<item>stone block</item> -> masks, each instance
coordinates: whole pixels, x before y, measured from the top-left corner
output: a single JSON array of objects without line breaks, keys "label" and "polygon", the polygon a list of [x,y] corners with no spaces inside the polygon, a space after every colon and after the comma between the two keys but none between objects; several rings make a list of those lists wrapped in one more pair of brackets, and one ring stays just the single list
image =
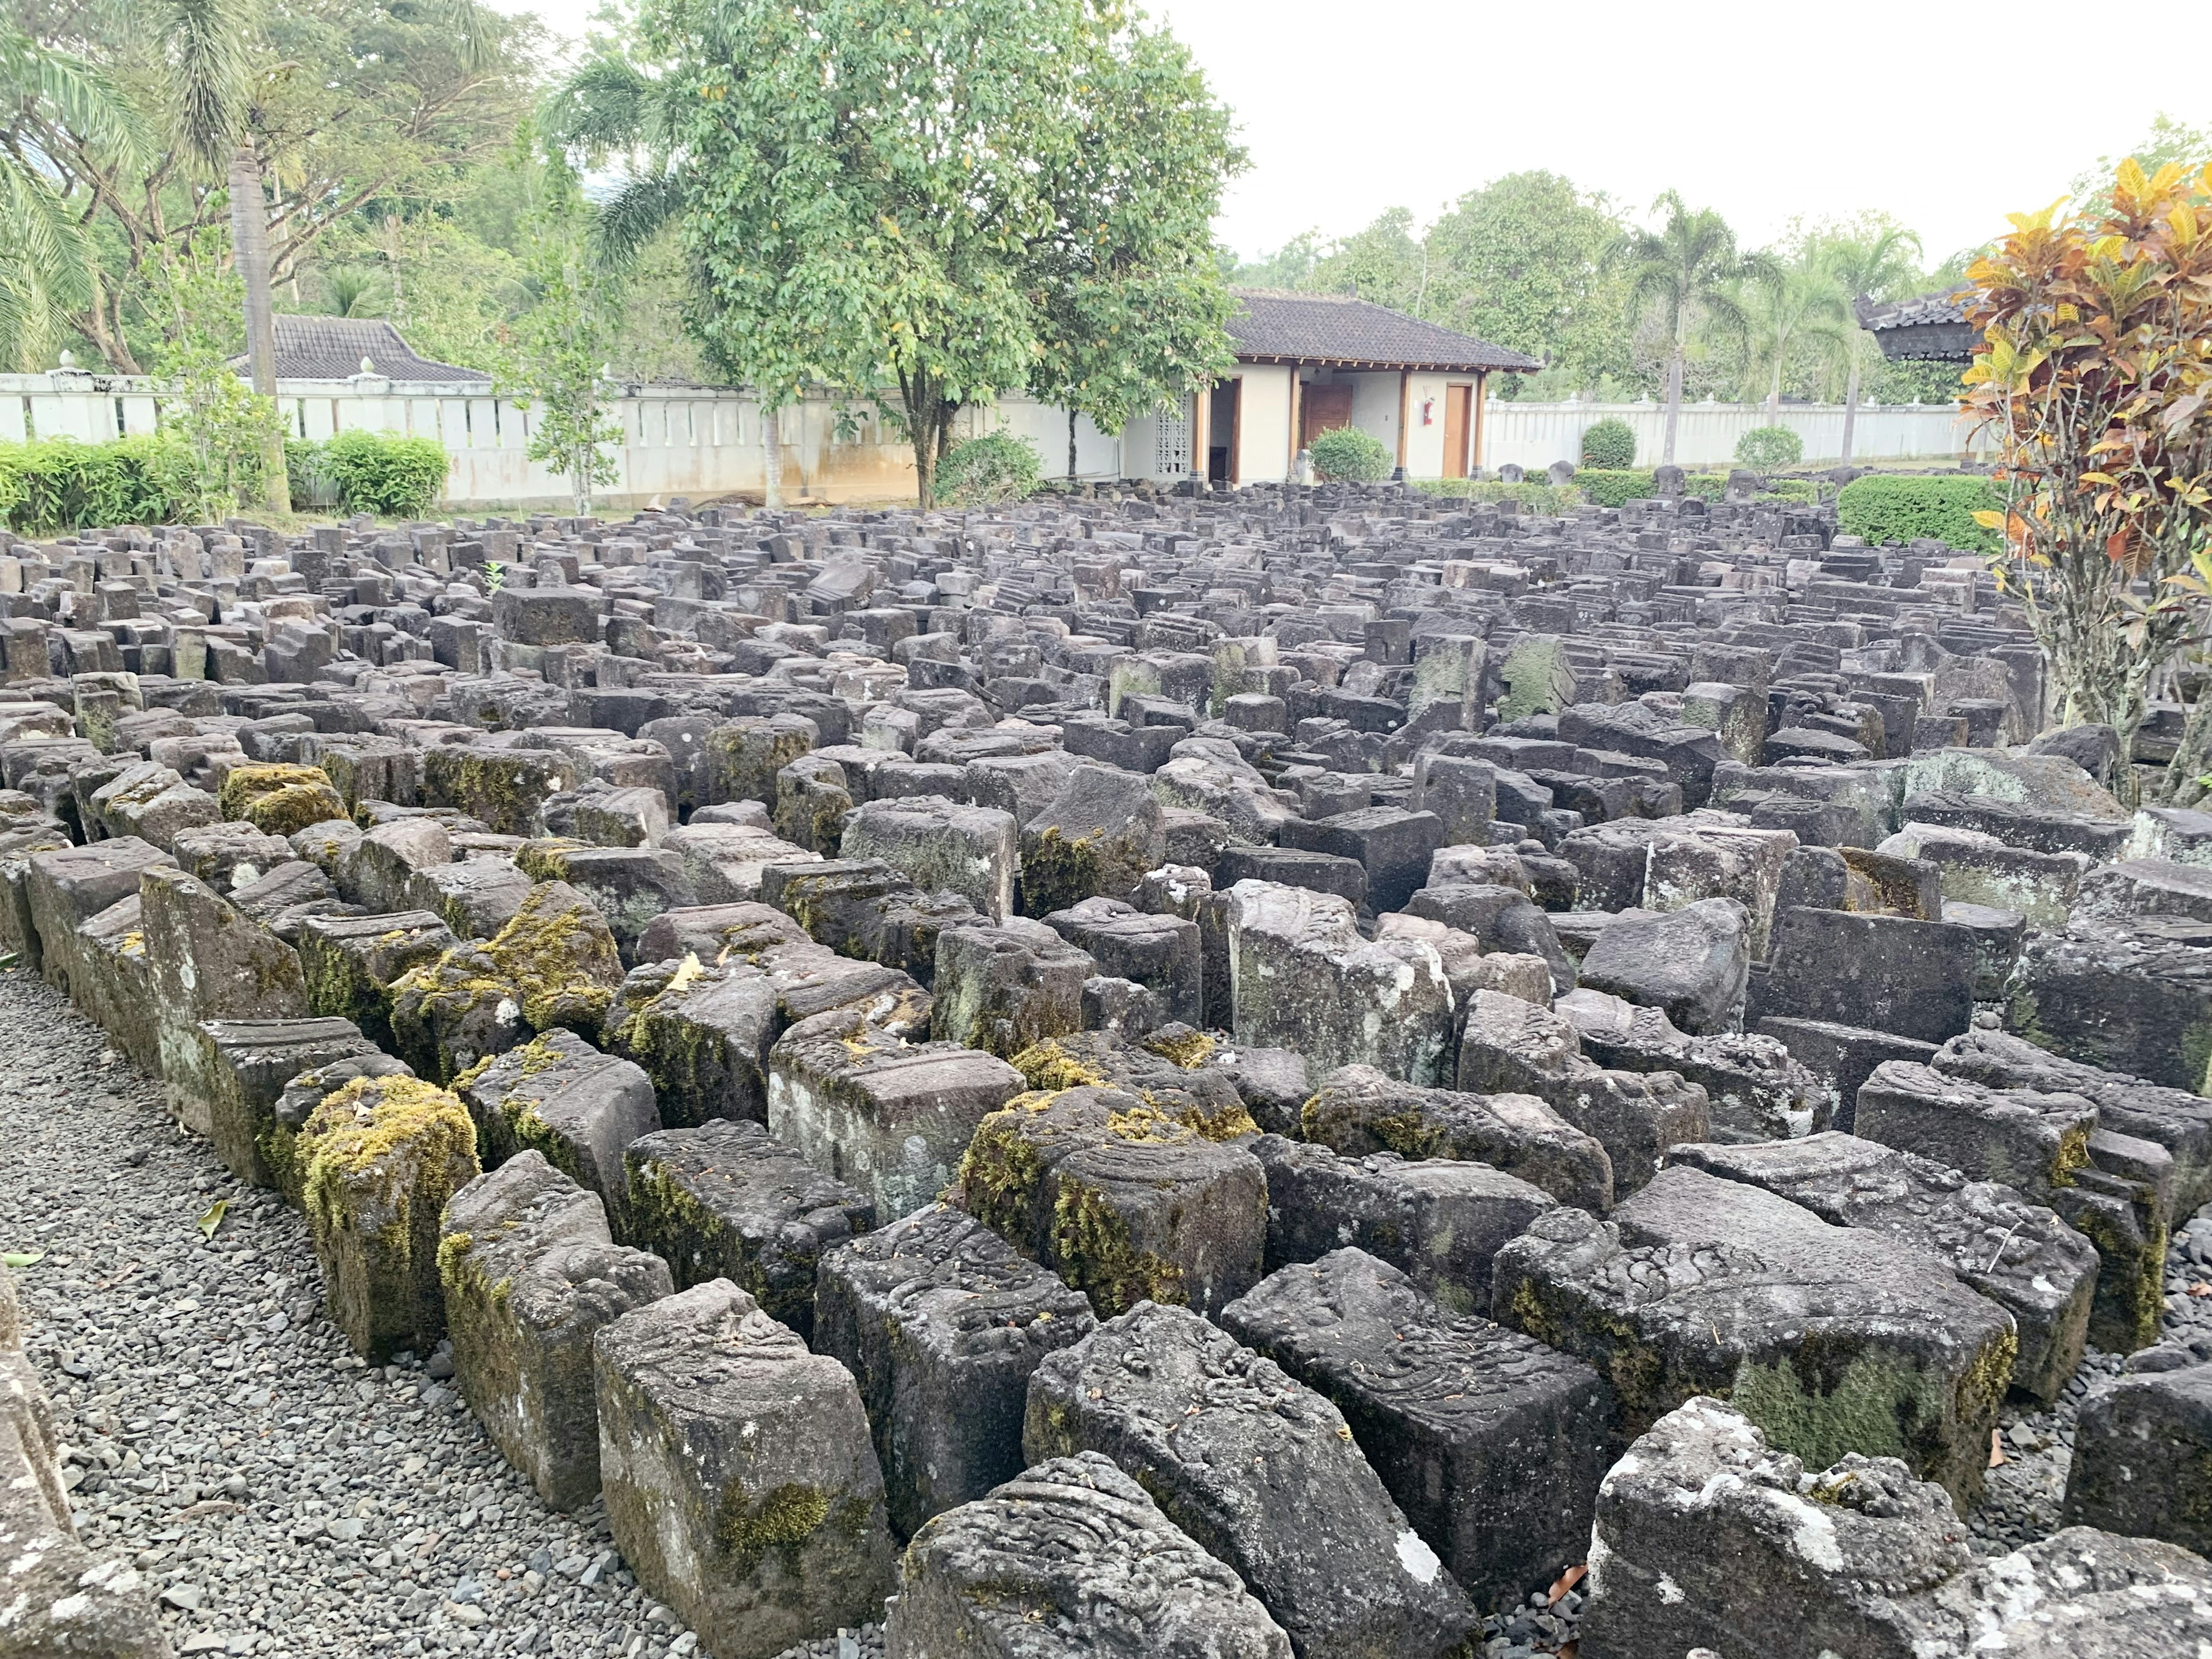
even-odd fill
[{"label": "stone block", "polygon": [[[1139,1306],[1042,1363],[1031,1384],[1023,1447],[1033,1462],[1092,1450],[1104,1455],[1152,1493],[1170,1521],[1237,1574],[1291,1638],[1300,1659],[1342,1659],[1386,1653],[1408,1659],[1436,1659],[1462,1651],[1478,1624],[1475,1610],[1389,1495],[1335,1407],[1191,1311],[1153,1304]],[[1300,1494],[1294,1506],[1279,1500],[1285,1491]]]},{"label": "stone block", "polygon": [[717,1659],[761,1659],[878,1618],[893,1579],[894,1549],[885,1524],[882,1476],[854,1378],[834,1359],[809,1353],[801,1340],[727,1281],[712,1280],[624,1314],[594,1339],[601,1477],[614,1545],[648,1593],[671,1607]]},{"label": "stone block", "polygon": [[303,1172],[296,1168],[292,1148],[300,1122],[283,1123],[277,1114],[277,1103],[293,1079],[339,1061],[375,1054],[375,1048],[349,1020],[313,1018],[207,1021],[198,1026],[200,1056],[192,1074],[204,1082],[206,1131],[218,1156],[233,1173],[256,1185],[277,1188],[297,1204]]},{"label": "stone block", "polygon": [[1880,1231],[1945,1258],[1961,1282],[1994,1300],[2014,1316],[2019,1340],[2012,1386],[2047,1404],[2055,1402],[2079,1368],[2098,1279],[2099,1258],[2091,1243],[2045,1206],[2028,1202],[2016,1189],[1993,1182],[1974,1181],[1935,1160],[1832,1131],[1794,1141],[1741,1146],[1701,1145],[1675,1148],[1672,1163],[1762,1188],[1802,1206],[1831,1224]]},{"label": "stone block", "polygon": [[1489,1309],[1492,1260],[1499,1248],[1559,1202],[1542,1189],[1485,1163],[1453,1158],[1405,1159],[1389,1152],[1344,1158],[1323,1146],[1267,1134],[1250,1144],[1267,1178],[1268,1215],[1266,1267],[1270,1274],[1294,1263],[1314,1261],[1346,1244],[1365,1251],[1404,1273],[1414,1288],[1452,1313],[1467,1314]]},{"label": "stone block", "polygon": [[301,1128],[293,1155],[301,1171],[302,1201],[325,1282],[328,1314],[356,1352],[379,1364],[399,1349],[428,1353],[443,1334],[445,1322],[437,1258],[440,1217],[450,1195],[480,1174],[473,1123],[454,1095],[411,1077],[359,1077],[324,1098]]},{"label": "stone block", "polygon": [[973,1218],[936,1204],[824,1253],[815,1300],[814,1349],[842,1361],[860,1383],[884,1474],[890,1523],[898,1536],[910,1536],[932,1517],[982,1497],[1023,1470],[1022,1427],[1030,1378],[1045,1355],[1083,1339],[1097,1324],[1087,1300]]},{"label": "stone block", "polygon": [[137,896],[143,869],[175,863],[168,854],[135,837],[106,839],[90,845],[32,853],[25,880],[29,916],[40,942],[41,969],[48,983],[71,993],[71,971],[80,967],[76,928],[119,901]]},{"label": "stone block", "polygon": [[393,1042],[392,1014],[395,985],[414,968],[431,966],[461,942],[437,915],[427,910],[360,916],[310,916],[302,922],[297,950],[306,980],[307,1012],[352,1021],[374,1042],[389,1047]]},{"label": "stone block", "polygon": [[949,890],[967,899],[981,913],[1001,923],[1013,912],[1014,878],[1019,866],[1015,823],[1011,815],[996,809],[961,805],[940,795],[871,801],[859,809],[844,832],[838,855],[844,859],[879,859],[898,869],[924,891]]},{"label": "stone block", "polygon": [[1725,1394],[1778,1444],[1823,1466],[1849,1450],[1902,1457],[1911,1468],[1966,1499],[1980,1492],[1996,1413],[2008,1383],[2017,1345],[2009,1314],[1958,1282],[1941,1257],[1873,1231],[1833,1226],[1784,1198],[1688,1168],[1668,1168],[1604,1221],[1567,1209],[1540,1218],[1493,1262],[1493,1317],[1595,1365],[1618,1393],[1625,1431],[1636,1434],[1696,1394]]},{"label": "stone block", "polygon": [[651,1082],[638,1066],[596,1049],[568,1030],[556,1029],[481,1063],[455,1081],[453,1087],[470,1109],[483,1161],[495,1168],[526,1150],[533,1150],[601,1200],[615,1237],[630,1243],[625,1147],[662,1127]]},{"label": "stone block", "polygon": [[951,1182],[979,1122],[1023,1090],[1022,1075],[1002,1059],[951,1042],[907,1043],[851,1010],[836,1010],[794,1024],[777,1042],[769,1058],[768,1121],[770,1133],[817,1169],[870,1194],[880,1222],[893,1219],[933,1202]]},{"label": "stone block", "polygon": [[1347,1066],[1328,1075],[1302,1109],[1297,1127],[1304,1138],[1350,1158],[1389,1152],[1409,1159],[1468,1160],[1488,1164],[1550,1194],[1559,1201],[1602,1212],[1612,1207],[1615,1177],[1604,1146],[1533,1095],[1508,1093],[1489,1096],[1423,1088],[1390,1079],[1371,1067]]},{"label": "stone block", "polygon": [[234,766],[224,778],[218,798],[221,818],[245,820],[266,835],[287,838],[309,825],[349,816],[345,802],[320,768],[280,763]]},{"label": "stone block", "polygon": [[965,926],[946,929],[938,936],[933,981],[935,1001],[930,1026],[935,1038],[1009,1058],[1040,1042],[1083,1030],[1083,985],[1098,971],[1091,957],[1042,923],[1013,916],[999,927]]},{"label": "stone block", "polygon": [[533,1151],[520,1154],[455,1191],[444,1209],[438,1261],[459,1390],[500,1450],[551,1507],[568,1510],[589,1502],[599,1493],[599,1439],[592,1360],[592,1340],[599,1329],[632,1310],[674,1293],[668,1265],[655,1255],[612,1243],[600,1202]]},{"label": "stone block", "polygon": [[866,1194],[824,1175],[775,1139],[760,1123],[714,1120],[696,1127],[672,1128],[641,1136],[623,1149],[628,1178],[627,1211],[633,1242],[666,1260],[680,1289],[719,1278],[735,1283],[773,1316],[811,1340],[817,1263],[824,1250],[874,1225],[875,1205]]},{"label": "stone block", "polygon": [[1039,919],[1094,897],[1125,899],[1146,872],[1160,866],[1166,855],[1165,816],[1146,777],[1115,769],[1085,764],[1076,768],[1047,807],[1023,823],[1018,847],[1023,913]]},{"label": "stone block", "polygon": [[1798,1136],[1826,1127],[1828,1103],[1819,1079],[1774,1036],[1736,1032],[1690,1037],[1676,1030],[1661,1010],[1637,1006],[1599,991],[1579,988],[1553,1001],[1553,1009],[1572,1023],[1583,1055],[1607,1069],[1650,1073],[1672,1071],[1706,1091],[1714,1139],[1729,1141],[1760,1141]]},{"label": "stone block", "polygon": [[1454,1010],[1449,983],[1436,950],[1417,939],[1361,939],[1351,906],[1340,899],[1273,884],[1243,880],[1225,896],[1233,1032],[1239,1044],[1293,1049],[1319,1072],[1363,1064],[1416,1085],[1439,1085],[1450,1075]]},{"label": "stone block", "polygon": [[1415,1530],[1477,1604],[1504,1611],[1586,1557],[1595,1493],[1608,1462],[1613,1413],[1612,1390],[1590,1367],[1484,1317],[1446,1311],[1395,1267],[1355,1247],[1278,1271],[1221,1313],[1228,1334],[1332,1402],[1343,1414],[1355,1441]]},{"label": "stone block", "polygon": [[1755,1005],[1755,1012],[1872,1030],[1938,1044],[1968,1028],[1972,1016],[1978,945],[1971,930],[1952,924],[1811,908],[1791,908],[1777,916],[1769,969]]},{"label": "stone block", "polygon": [[1175,915],[1147,914],[1115,898],[1093,897],[1046,916],[1045,922],[1062,939],[1090,957],[1101,974],[1130,980],[1158,993],[1167,1020],[1194,1025],[1203,1024],[1204,1004],[1200,928],[1196,923]]},{"label": "stone block", "polygon": [[2080,1095],[1992,1088],[1911,1062],[1892,1060],[1877,1066],[1859,1091],[1854,1133],[1865,1139],[1919,1154],[1977,1180],[1996,1182],[2016,1188],[2032,1202],[2048,1204],[2057,1190],[2074,1185],[2076,1173],[2090,1162],[2090,1139],[2097,1126],[2097,1107]]},{"label": "stone block", "polygon": [[1933,863],[1936,866],[1942,899],[2019,913],[2037,928],[2064,928],[2091,859],[2078,852],[2045,854],[2008,846],[1996,836],[1975,830],[1909,823],[1881,843],[1878,851]]},{"label": "stone block", "polygon": [[1291,1642],[1236,1574],[1170,1522],[1144,1488],[1097,1452],[1046,1461],[933,1522],[917,1535],[901,1562],[899,1592],[887,1613],[884,1633],[886,1659],[928,1659],[955,1652],[986,1659],[1066,1659],[1124,1652],[1168,1659],[1291,1659]]},{"label": "stone block", "polygon": [[[765,872],[769,867],[821,861],[817,854],[757,827],[703,821],[696,817],[687,826],[670,830],[662,839],[661,849],[679,858],[699,905],[719,906],[758,902]],[[641,944],[641,959],[649,959],[649,954]]]},{"label": "stone block", "polygon": [[[701,969],[678,963],[665,975],[643,969],[626,981],[622,1006],[608,1032],[608,1048],[641,1066],[653,1083],[663,1124],[672,1127],[690,1127],[719,1119],[767,1121],[766,1061],[769,1050],[786,1024],[776,986],[770,974],[746,964]],[[685,959],[693,965],[700,960],[694,952]]]},{"label": "stone block", "polygon": [[1030,1258],[1054,1269],[1109,1317],[1147,1299],[1212,1312],[1249,1289],[1262,1272],[1267,1224],[1265,1176],[1254,1155],[1174,1119],[1132,1092],[1087,1085],[1024,1094],[978,1124],[960,1168],[960,1204]]},{"label": "stone block", "polygon": [[1586,954],[1580,966],[1579,984],[1662,1012],[1679,1030],[1693,1036],[1738,1028],[1752,957],[1749,913],[1735,898],[1705,899],[1671,911],[1627,910],[1618,914]]},{"label": "stone block", "polygon": [[1391,806],[1372,806],[1311,821],[1293,817],[1283,824],[1279,844],[1287,848],[1317,852],[1357,860],[1365,872],[1365,903],[1376,913],[1401,908],[1413,892],[1425,884],[1431,856],[1444,842],[1443,821],[1433,813]]}]

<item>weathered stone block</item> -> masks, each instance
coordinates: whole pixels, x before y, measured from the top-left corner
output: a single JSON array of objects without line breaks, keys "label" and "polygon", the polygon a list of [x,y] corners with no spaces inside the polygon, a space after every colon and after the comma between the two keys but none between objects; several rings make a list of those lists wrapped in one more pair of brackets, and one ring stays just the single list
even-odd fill
[{"label": "weathered stone block", "polygon": [[627,1208],[633,1242],[667,1261],[681,1289],[714,1279],[727,1279],[754,1297],[766,1312],[811,1340],[817,1261],[825,1249],[874,1225],[875,1205],[868,1195],[823,1174],[779,1143],[758,1123],[715,1120],[699,1126],[661,1130],[631,1141],[623,1153],[629,1182]]},{"label": "weathered stone block", "polygon": [[937,1039],[1009,1057],[1043,1041],[1082,1030],[1082,987],[1098,970],[1090,956],[1040,922],[1013,916],[1002,926],[949,927],[937,937],[932,1032]]},{"label": "weathered stone block", "polygon": [[592,1347],[597,1331],[630,1310],[674,1293],[667,1264],[658,1256],[612,1243],[600,1202],[532,1151],[520,1155],[455,1191],[444,1209],[438,1261],[459,1389],[501,1451],[553,1508],[572,1510],[599,1495],[599,1441]]},{"label": "weathered stone block", "polygon": [[1391,1265],[1353,1247],[1273,1273],[1219,1316],[1229,1334],[1333,1402],[1344,1414],[1353,1437],[1417,1532],[1477,1603],[1504,1609],[1586,1555],[1595,1489],[1608,1462],[1613,1413],[1611,1389],[1587,1365],[1481,1317],[1448,1313]]},{"label": "weathered stone block", "polygon": [[335,1018],[204,1021],[198,1027],[200,1056],[191,1073],[204,1083],[206,1132],[227,1169],[253,1184],[277,1188],[297,1204],[303,1172],[295,1166],[293,1141],[300,1123],[282,1123],[276,1109],[291,1079],[324,1066],[376,1054],[375,1048],[350,1021]]},{"label": "weathered stone block", "polygon": [[1616,1388],[1626,1431],[1633,1434],[1698,1393],[1725,1394],[1780,1444],[1823,1464],[1850,1449],[1894,1456],[1969,1498],[1981,1487],[1993,1422],[2009,1379],[2017,1343],[2008,1313],[1959,1283],[1940,1257],[1871,1231],[1835,1227],[1782,1197],[1693,1170],[1668,1168],[1602,1223],[1581,1211],[1554,1212],[1498,1253],[1493,1266],[1493,1316],[1596,1366]]},{"label": "weathered stone block", "polygon": [[1162,864],[1166,854],[1165,818],[1146,778],[1115,768],[1079,766],[1049,805],[1024,823],[1018,847],[1024,912],[1040,919],[1094,897],[1125,899],[1146,872]]},{"label": "weathered stone block", "polygon": [[1859,1091],[1855,1134],[1925,1157],[1974,1179],[1997,1182],[2017,1189],[2032,1202],[2049,1203],[2055,1190],[2074,1185],[2075,1174],[2090,1162],[2090,1139],[2097,1126],[2097,1108],[2080,1095],[1994,1089],[1910,1062],[1887,1061],[1877,1067]]},{"label": "weathered stone block", "polygon": [[[1300,1659],[1342,1659],[1384,1653],[1420,1659],[1460,1652],[1478,1624],[1474,1609],[1376,1477],[1338,1408],[1188,1310],[1145,1304],[1043,1361],[1031,1382],[1023,1447],[1032,1462],[1100,1451],[1152,1492],[1170,1520],[1236,1571],[1291,1638]],[[1279,1501],[1284,1491],[1300,1494],[1295,1506]]]},{"label": "weathered stone block", "polygon": [[1788,1138],[1825,1127],[1827,1103],[1819,1079],[1774,1036],[1735,1032],[1695,1036],[1681,1034],[1659,1009],[1638,1006],[1601,992],[1579,988],[1554,1001],[1553,1010],[1571,1022],[1584,1055],[1608,1069],[1650,1073],[1672,1071],[1706,1091],[1716,1140],[1758,1141]]},{"label": "weathered stone block", "polygon": [[907,1043],[852,1011],[834,1011],[795,1024],[778,1040],[769,1059],[768,1120],[770,1133],[818,1169],[871,1194],[882,1222],[909,1213],[935,1200],[948,1185],[980,1121],[1023,1090],[1021,1073],[999,1058],[950,1042]]},{"label": "weathered stone block", "polygon": [[2212,1547],[2212,1365],[2191,1348],[2178,1343],[2144,1350],[2132,1357],[2123,1376],[2092,1388],[2081,1403],[2063,1513],[2066,1523],[2164,1540],[2201,1553]]},{"label": "weathered stone block", "polygon": [[1272,1273],[1295,1263],[1313,1261],[1346,1244],[1364,1250],[1405,1273],[1415,1288],[1452,1313],[1466,1314],[1489,1308],[1491,1262],[1497,1250],[1558,1202],[1541,1189],[1485,1164],[1457,1159],[1402,1159],[1392,1152],[1345,1158],[1323,1146],[1269,1134],[1252,1143],[1267,1182],[1268,1224],[1266,1267]]},{"label": "weathered stone block", "polygon": [[1792,1141],[1743,1146],[1699,1145],[1675,1148],[1672,1163],[1762,1188],[1802,1206],[1833,1224],[1875,1229],[1944,1257],[1962,1282],[1995,1301],[2014,1316],[2019,1342],[2012,1386],[2048,1403],[2055,1401],[2079,1368],[2098,1278],[2099,1257],[2091,1243],[2051,1210],[1995,1182],[1973,1181],[1936,1161],[1846,1134],[1826,1133]]},{"label": "weathered stone block", "polygon": [[440,918],[428,910],[363,916],[313,916],[304,920],[297,948],[306,978],[307,1012],[350,1020],[375,1042],[389,1047],[393,1042],[391,1018],[395,985],[412,969],[433,964],[460,942]]},{"label": "weathered stone block", "polygon": [[477,1124],[478,1145],[485,1164],[496,1167],[526,1149],[538,1152],[556,1169],[601,1199],[615,1236],[630,1242],[624,1148],[662,1127],[650,1081],[638,1066],[597,1050],[568,1030],[556,1029],[477,1065],[453,1084]]},{"label": "weathered stone block", "polygon": [[1410,1159],[1479,1160],[1516,1176],[1565,1203],[1602,1212],[1612,1206],[1615,1182],[1610,1159],[1601,1142],[1533,1095],[1507,1093],[1491,1096],[1427,1089],[1396,1082],[1370,1067],[1347,1066],[1328,1075],[1300,1112],[1298,1127],[1304,1139],[1350,1158],[1389,1152]]},{"label": "weathered stone block", "polygon": [[1015,822],[1011,815],[994,808],[963,806],[939,795],[874,800],[860,808],[845,830],[838,854],[844,859],[880,859],[901,871],[923,891],[949,890],[962,896],[994,921],[1003,922],[1013,911],[1013,882],[1018,866]]},{"label": "weathered stone block", "polygon": [[302,1200],[324,1279],[330,1316],[356,1352],[376,1362],[404,1347],[428,1353],[445,1330],[437,1258],[440,1215],[452,1194],[479,1174],[475,1130],[465,1108],[453,1094],[413,1078],[357,1078],[323,1100],[300,1130],[295,1159],[303,1168]]},{"label": "weathered stone block", "polygon": [[1016,1251],[988,1226],[963,1212],[936,1204],[831,1249],[823,1258],[815,1303],[815,1350],[841,1360],[858,1381],[884,1476],[890,1524],[900,1536],[912,1535],[930,1517],[982,1496],[1023,1469],[1022,1425],[1030,1376],[1046,1354],[1083,1339],[1097,1324],[1085,1296]]},{"label": "weathered stone block", "polygon": [[1048,1460],[924,1527],[902,1560],[899,1593],[887,1613],[884,1635],[886,1659],[930,1659],[954,1652],[988,1659],[1066,1659],[1109,1654],[1148,1655],[1154,1659],[1291,1659],[1291,1642],[1231,1570],[1169,1521],[1144,1488],[1097,1453]]},{"label": "weathered stone block", "polygon": [[1030,1258],[1054,1269],[1110,1317],[1144,1299],[1215,1310],[1256,1282],[1262,1270],[1267,1219],[1265,1176],[1250,1152],[1210,1139],[1129,1093],[1109,1088],[1080,1087],[1024,1095],[981,1121],[960,1166],[960,1203]]},{"label": "weathered stone block", "polygon": [[717,1659],[760,1659],[878,1617],[892,1582],[894,1552],[885,1523],[881,1474],[854,1379],[836,1360],[809,1353],[799,1339],[726,1281],[714,1280],[629,1312],[597,1334],[595,1358],[603,1489],[615,1545],[647,1591],[673,1609]]},{"label": "weathered stone block", "polygon": [[1044,917],[1047,924],[1066,942],[1090,956],[1100,974],[1127,979],[1158,993],[1169,1021],[1194,1025],[1203,1024],[1204,1006],[1200,933],[1197,923],[1174,915],[1148,914],[1112,897],[1092,897]]},{"label": "weathered stone block", "polygon": [[1895,916],[1798,908],[1783,911],[1776,919],[1771,960],[1757,1012],[1863,1028],[1937,1043],[1969,1028],[1972,1013],[1978,948],[1972,931],[1949,923],[1919,921]]},{"label": "weathered stone block", "polygon": [[1750,963],[1750,917],[1740,902],[1730,898],[1705,899],[1665,913],[1632,909],[1619,913],[1588,951],[1580,966],[1579,984],[1662,1011],[1678,1029],[1695,1036],[1739,1027]]}]

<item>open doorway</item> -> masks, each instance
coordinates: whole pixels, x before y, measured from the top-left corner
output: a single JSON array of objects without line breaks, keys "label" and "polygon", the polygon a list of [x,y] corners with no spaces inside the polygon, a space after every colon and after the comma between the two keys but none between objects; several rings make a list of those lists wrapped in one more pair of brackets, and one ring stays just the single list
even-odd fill
[{"label": "open doorway", "polygon": [[1211,389],[1207,422],[1208,447],[1206,473],[1209,483],[1233,486],[1237,481],[1237,459],[1240,434],[1239,425],[1241,379],[1231,379]]}]

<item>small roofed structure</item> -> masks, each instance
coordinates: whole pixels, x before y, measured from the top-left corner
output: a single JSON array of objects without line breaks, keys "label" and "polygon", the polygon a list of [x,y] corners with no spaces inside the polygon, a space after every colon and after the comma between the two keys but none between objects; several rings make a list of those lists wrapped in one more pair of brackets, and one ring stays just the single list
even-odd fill
[{"label": "small roofed structure", "polygon": [[[438,362],[419,356],[390,320],[280,313],[274,318],[277,380],[343,381],[367,373],[392,381],[456,387],[465,386],[489,389],[493,379],[488,371]],[[246,360],[234,358],[232,366],[243,374]]]},{"label": "small roofed structure", "polygon": [[1879,303],[1861,298],[1854,306],[1860,326],[1874,335],[1887,359],[1969,364],[1981,348],[1981,331],[1966,316],[1966,300],[1972,290],[1962,288],[1923,294],[1898,301]]},{"label": "small roofed structure", "polygon": [[1166,414],[1132,423],[1123,446],[1129,472],[1164,481],[1194,475],[1223,485],[1285,480],[1293,476],[1297,457],[1322,432],[1352,425],[1376,437],[1392,451],[1403,476],[1413,478],[1464,477],[1481,464],[1486,379],[1492,373],[1534,373],[1544,365],[1533,356],[1355,297],[1242,288],[1231,290],[1237,306],[1226,325],[1238,362],[1235,372]]}]

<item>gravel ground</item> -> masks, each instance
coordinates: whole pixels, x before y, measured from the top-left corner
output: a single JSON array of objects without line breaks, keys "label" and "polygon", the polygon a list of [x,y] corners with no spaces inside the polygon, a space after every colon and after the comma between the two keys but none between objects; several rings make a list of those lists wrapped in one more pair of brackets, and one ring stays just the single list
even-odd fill
[{"label": "gravel ground", "polygon": [[[352,1356],[319,1311],[319,1277],[302,1220],[275,1197],[231,1180],[206,1143],[180,1131],[160,1103],[159,1087],[106,1046],[103,1034],[36,978],[6,971],[1,978],[0,1129],[0,1250],[46,1254],[17,1276],[27,1349],[54,1399],[79,1532],[94,1550],[130,1555],[161,1595],[163,1620],[181,1654],[683,1656],[696,1639],[622,1568],[597,1505],[574,1516],[550,1511],[500,1456],[453,1392],[442,1354],[373,1369]],[[881,1652],[879,1631],[792,1650],[817,1659]]]},{"label": "gravel ground", "polygon": [[[696,1638],[623,1568],[597,1504],[573,1516],[550,1510],[500,1456],[453,1392],[442,1352],[374,1369],[354,1357],[320,1312],[319,1279],[302,1219],[271,1194],[238,1183],[160,1104],[159,1087],[106,1045],[103,1034],[35,977],[0,971],[0,1029],[16,1034],[0,1056],[0,1248],[45,1255],[17,1276],[28,1351],[54,1399],[79,1532],[94,1550],[127,1553],[161,1593],[163,1620],[181,1654],[621,1655],[629,1659],[674,1659],[695,1650]],[[1968,1522],[1984,1550],[1998,1554],[2057,1529],[2077,1405],[2092,1381],[2118,1373],[2121,1358],[2094,1351],[2054,1408],[2000,1415],[2006,1458]],[[2169,1334],[2212,1335],[2212,1214],[2176,1230],[2166,1282]],[[1484,1651],[1497,1659],[1553,1652],[1575,1637],[1582,1596],[1538,1592],[1517,1610],[1486,1620]],[[795,1648],[783,1659],[865,1659],[883,1650],[879,1626]]]}]

